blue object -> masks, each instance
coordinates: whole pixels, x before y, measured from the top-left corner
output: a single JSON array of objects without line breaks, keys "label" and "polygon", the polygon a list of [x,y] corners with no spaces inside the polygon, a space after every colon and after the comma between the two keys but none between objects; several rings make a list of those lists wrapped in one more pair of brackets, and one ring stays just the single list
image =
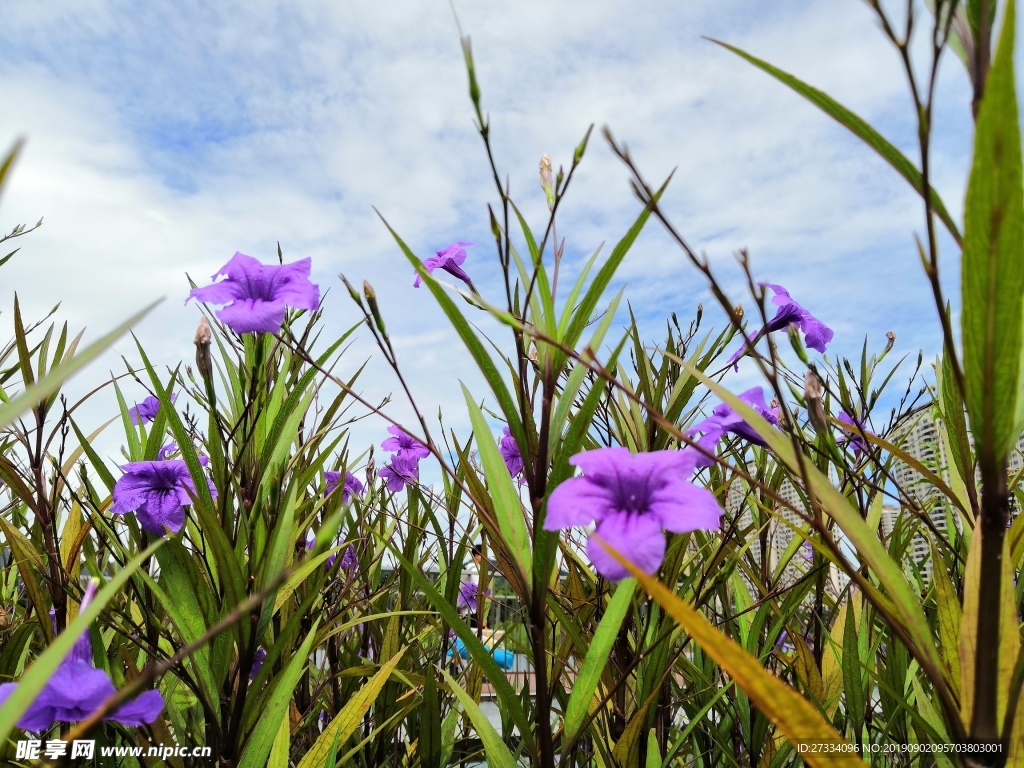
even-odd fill
[{"label": "blue object", "polygon": [[[498,648],[489,648],[491,654],[499,667],[506,671],[513,669],[515,662],[515,654],[504,649]],[[471,656],[460,638],[455,638],[455,649],[462,659],[468,660]],[[447,657],[451,659],[453,655],[450,650]]]}]

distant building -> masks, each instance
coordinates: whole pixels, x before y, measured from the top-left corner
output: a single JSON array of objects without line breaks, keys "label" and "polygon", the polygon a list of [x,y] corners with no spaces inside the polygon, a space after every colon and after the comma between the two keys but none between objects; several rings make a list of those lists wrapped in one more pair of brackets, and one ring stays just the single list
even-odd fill
[{"label": "distant building", "polygon": [[[793,541],[797,536],[796,530],[808,530],[806,515],[800,511],[807,509],[797,488],[788,477],[783,476],[775,493],[784,504],[779,504],[770,516],[766,513],[755,516],[757,505],[754,494],[743,480],[736,478],[730,483],[726,499],[726,510],[731,516],[739,513],[738,530],[744,533],[753,561],[757,563],[765,562],[774,579],[772,588],[789,587],[808,573],[812,566],[812,550],[809,544],[804,543],[775,578],[777,571]],[[827,585],[827,590],[836,596],[844,589],[848,579],[836,566],[830,564]],[[754,584],[745,572],[740,572],[744,580],[753,591]],[[764,532],[754,521],[767,519]],[[764,543],[767,549],[762,558]]]},{"label": "distant building", "polygon": [[[948,484],[951,478],[949,457],[939,431],[940,422],[937,422],[929,408],[913,417],[903,429],[897,430],[890,441],[940,477]],[[893,476],[900,487],[925,513],[938,532],[946,534],[948,530],[948,521],[952,520],[958,531],[962,529],[962,521],[958,512],[933,485],[929,483],[910,465],[897,459],[893,467]],[[912,542],[910,555],[912,560],[920,565],[925,583],[930,581],[932,570],[929,541],[926,536],[927,528],[922,524]],[[1024,435],[1022,433],[1009,459],[1008,471],[1012,476],[1024,468]],[[905,506],[894,508],[898,515],[889,512],[890,521],[885,531],[887,510],[883,509],[883,532],[890,536],[899,521],[911,513]],[[980,475],[975,471],[975,481],[980,484]],[[1014,508],[1014,517],[1019,512]]]}]

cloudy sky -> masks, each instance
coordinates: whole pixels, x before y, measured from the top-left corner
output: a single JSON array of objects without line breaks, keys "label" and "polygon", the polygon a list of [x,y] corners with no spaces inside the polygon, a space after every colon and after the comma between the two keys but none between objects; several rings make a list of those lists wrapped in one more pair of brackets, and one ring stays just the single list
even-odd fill
[{"label": "cloudy sky", "polygon": [[[499,300],[500,282],[485,206],[496,201],[481,141],[475,134],[456,22],[448,2],[218,2],[134,3],[123,0],[13,1],[0,28],[0,90],[5,96],[0,142],[28,141],[0,209],[0,228],[46,219],[2,272],[0,307],[6,310],[16,289],[29,316],[39,316],[60,299],[62,318],[97,335],[159,296],[167,300],[135,330],[153,359],[169,366],[192,358],[197,307],[183,304],[190,274],[201,285],[238,250],[270,262],[279,240],[287,260],[311,256],[332,327],[341,332],[358,318],[336,275],[374,284],[407,373],[427,414],[442,406],[452,427],[465,427],[458,378],[483,391],[428,292],[412,289],[412,272],[372,208],[376,207],[422,258],[458,239],[477,242],[466,265],[484,294]],[[590,123],[598,127],[559,223],[572,268],[604,242],[607,251],[640,212],[625,171],[599,136],[604,125],[627,144],[647,177],[655,182],[678,168],[664,205],[692,245],[710,255],[737,301],[746,301],[732,260],[735,250],[749,248],[757,278],[781,284],[837,332],[832,353],[857,355],[865,335],[878,350],[888,329],[897,332],[897,352],[938,351],[935,315],[915,251],[914,234],[922,231],[921,205],[904,181],[839,126],[758,70],[702,37],[734,43],[833,94],[914,157],[914,122],[899,62],[864,2],[717,0],[713,2],[456,2],[459,22],[471,39],[497,161],[523,211],[540,228],[546,211],[536,172],[542,152],[565,166]],[[703,281],[652,221],[621,268],[621,280],[653,343],[670,311],[685,321],[702,301],[712,322],[722,323]],[[950,55],[941,70],[936,128],[936,187],[959,219],[970,151],[970,96],[964,68]],[[382,365],[373,364],[362,382],[370,400],[398,389]],[[85,385],[123,368],[113,354],[74,386]],[[361,425],[352,445],[379,440],[380,425]],[[351,354],[351,371],[372,351],[364,333]],[[956,263],[946,247],[950,297],[957,301]],[[130,339],[115,351],[135,360]],[[405,419],[409,409],[396,399],[394,415]]]}]

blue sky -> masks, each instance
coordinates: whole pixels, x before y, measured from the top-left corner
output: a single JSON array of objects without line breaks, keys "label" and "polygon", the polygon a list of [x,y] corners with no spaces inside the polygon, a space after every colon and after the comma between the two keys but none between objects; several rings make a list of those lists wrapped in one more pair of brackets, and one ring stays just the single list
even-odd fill
[{"label": "blue sky", "polygon": [[[412,273],[370,206],[376,206],[421,257],[456,240],[476,241],[467,265],[486,296],[501,295],[485,203],[496,201],[480,140],[475,134],[456,28],[449,3],[224,2],[132,3],[120,0],[15,3],[0,28],[0,89],[7,96],[0,141],[26,135],[28,143],[0,212],[0,229],[45,216],[44,228],[22,241],[23,252],[4,268],[3,307],[15,287],[31,316],[63,300],[61,315],[98,333],[160,295],[168,298],[136,331],[153,359],[169,365],[192,358],[196,308],[183,305],[189,273],[200,285],[237,250],[270,261],[280,240],[287,260],[312,256],[315,280],[329,293],[328,318],[341,331],[358,318],[335,275],[374,283],[405,368],[427,414],[442,406],[453,427],[466,427],[457,379],[484,390],[427,292],[412,290]],[[639,212],[624,170],[599,136],[607,124],[653,182],[678,169],[664,206],[693,245],[713,259],[733,297],[748,306],[731,254],[748,247],[757,279],[780,283],[837,332],[831,353],[857,355],[865,335],[880,350],[887,329],[897,332],[896,354],[938,351],[934,311],[912,239],[922,228],[921,206],[905,182],[839,126],[762,73],[701,36],[729,41],[830,92],[914,157],[914,126],[901,67],[865,3],[743,2],[627,4],[602,0],[582,5],[525,0],[515,3],[455,3],[463,30],[471,36],[498,163],[526,216],[540,228],[546,210],[537,179],[537,162],[544,151],[565,167],[590,122],[598,126],[559,225],[573,268],[604,241],[606,254]],[[721,323],[705,284],[653,222],[623,265],[619,276],[653,343],[673,310],[685,321],[702,302],[710,322]],[[951,54],[940,72],[935,184],[958,219],[970,155],[970,95],[964,70]],[[364,393],[373,401],[398,388],[383,366],[374,364],[363,379]],[[955,253],[945,243],[946,289],[958,301]],[[352,442],[381,441],[383,428],[362,424]],[[365,333],[352,353],[352,368],[372,351]],[[734,381],[737,392],[754,381],[745,368]],[[80,387],[104,377],[100,369],[86,373]],[[394,415],[406,419],[409,409],[396,399]],[[130,341],[115,351],[135,359]]]}]

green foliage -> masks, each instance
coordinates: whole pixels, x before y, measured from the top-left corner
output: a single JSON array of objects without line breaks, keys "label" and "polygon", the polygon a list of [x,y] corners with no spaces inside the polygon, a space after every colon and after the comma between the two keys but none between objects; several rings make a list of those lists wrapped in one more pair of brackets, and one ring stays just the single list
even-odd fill
[{"label": "green foliage", "polygon": [[[854,359],[814,358],[793,334],[793,350],[756,361],[779,417],[777,427],[734,395],[723,355],[746,327],[706,261],[693,254],[659,205],[668,183],[650,188],[627,153],[617,147],[644,207],[607,256],[569,257],[556,227],[592,131],[575,147],[569,170],[546,182],[547,220],[530,223],[500,183],[470,46],[463,42],[470,94],[500,203],[487,211],[503,280],[497,295],[443,285],[385,222],[483,377],[484,392],[463,391],[472,432],[432,431],[403,374],[377,294],[347,285],[360,322],[326,342],[321,312],[291,312],[281,333],[236,335],[210,317],[212,370],[151,361],[138,338],[140,364],[92,395],[114,416],[98,426],[79,423],[60,388],[142,315],[82,350],[65,325],[27,322],[15,298],[10,342],[0,348],[0,554],[0,678],[20,683],[0,711],[0,760],[12,760],[15,724],[81,632],[91,630],[96,658],[126,697],[155,686],[167,702],[159,720],[143,730],[86,721],[72,730],[114,744],[170,743],[210,747],[226,763],[248,766],[447,766],[485,760],[493,766],[758,766],[860,764],[850,753],[824,758],[800,748],[814,739],[863,750],[968,742],[1004,748],[972,764],[1001,765],[1024,761],[1024,672],[1020,618],[1024,518],[1010,519],[1011,500],[1024,501],[1020,477],[1001,474],[1024,424],[1020,380],[1024,366],[1024,191],[1012,57],[1014,5],[1010,2],[994,63],[967,57],[984,82],[963,230],[962,337],[956,339],[942,289],[933,217],[960,243],[960,230],[930,185],[930,163],[916,164],[832,97],[732,46],[721,44],[819,106],[893,166],[922,195],[928,235],[918,244],[944,337],[933,379],[885,360],[893,343]],[[611,586],[585,559],[584,532],[544,530],[549,494],[575,472],[572,458],[585,450],[622,445],[635,453],[687,449],[693,427],[720,399],[761,438],[725,435],[696,479],[723,505],[722,529],[669,535],[660,570]],[[615,277],[640,234],[652,220],[667,226],[733,323],[717,332],[672,315],[655,345]],[[391,415],[366,403],[354,387],[363,369],[344,354],[355,332],[369,334],[410,399],[417,419],[402,426],[426,445],[441,480],[389,491],[370,449],[350,445],[349,424],[369,407],[383,429]],[[195,485],[182,530],[164,539],[109,511],[124,462],[154,461],[172,441]],[[965,52],[988,33],[981,3],[969,2],[957,34]],[[922,159],[929,159],[931,92],[914,87]],[[936,2],[932,75],[958,9]],[[361,472],[364,494],[325,493],[325,472]],[[153,422],[135,424],[128,411],[146,389],[161,404]],[[497,435],[506,425],[524,468],[513,477]],[[492,594],[460,609],[460,588],[470,576]],[[96,600],[78,615],[85,577],[107,582]],[[923,423],[934,425],[928,452],[916,451],[909,434]],[[872,5],[885,35],[910,57],[880,4]],[[101,456],[98,440],[117,431],[122,457]],[[492,339],[470,318],[476,311],[498,322]],[[958,765],[952,753],[930,756],[936,765]],[[470,572],[470,548],[479,543],[484,555]],[[0,185],[14,161],[13,151],[0,166]]]}]

